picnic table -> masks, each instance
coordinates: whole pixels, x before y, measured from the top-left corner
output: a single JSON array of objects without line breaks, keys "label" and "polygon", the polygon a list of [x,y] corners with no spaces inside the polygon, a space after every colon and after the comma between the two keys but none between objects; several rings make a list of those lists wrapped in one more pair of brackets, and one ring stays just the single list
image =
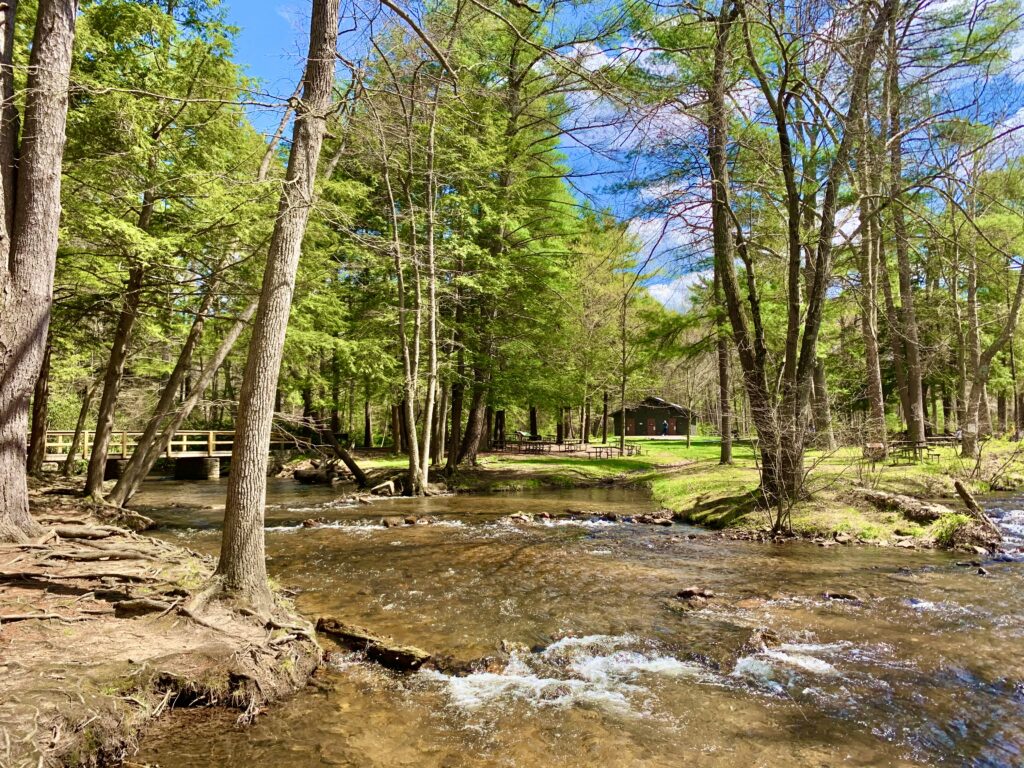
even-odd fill
[{"label": "picnic table", "polygon": [[890,454],[893,465],[898,464],[902,459],[912,463],[921,460],[936,460],[940,458],[939,452],[929,445],[928,439],[920,441],[898,440],[890,442]]}]

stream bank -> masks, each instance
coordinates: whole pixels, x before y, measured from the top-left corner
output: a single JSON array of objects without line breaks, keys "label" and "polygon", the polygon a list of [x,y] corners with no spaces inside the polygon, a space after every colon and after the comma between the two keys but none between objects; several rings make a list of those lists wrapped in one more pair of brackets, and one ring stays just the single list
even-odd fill
[{"label": "stream bank", "polygon": [[88,766],[114,763],[134,753],[143,729],[170,707],[215,705],[232,709],[237,720],[250,720],[268,704],[303,687],[320,661],[320,650],[307,633],[309,626],[282,598],[270,623],[217,605],[197,617],[188,611],[188,599],[213,572],[213,559],[173,543],[108,524],[103,511],[74,498],[33,494],[32,513],[49,532],[35,544],[0,546],[0,661],[0,765],[10,768],[49,766]]}]

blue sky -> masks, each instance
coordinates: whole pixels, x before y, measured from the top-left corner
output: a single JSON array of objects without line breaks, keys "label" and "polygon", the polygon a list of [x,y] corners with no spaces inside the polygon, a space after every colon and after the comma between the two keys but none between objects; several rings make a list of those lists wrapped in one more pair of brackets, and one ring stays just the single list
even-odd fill
[{"label": "blue sky", "polygon": [[[280,0],[225,0],[224,5],[229,22],[240,30],[236,40],[236,60],[244,65],[248,75],[260,79],[262,90],[284,101],[290,95],[300,77],[308,32],[308,3],[291,3]],[[251,117],[261,130],[273,130],[278,117],[253,107]]]}]

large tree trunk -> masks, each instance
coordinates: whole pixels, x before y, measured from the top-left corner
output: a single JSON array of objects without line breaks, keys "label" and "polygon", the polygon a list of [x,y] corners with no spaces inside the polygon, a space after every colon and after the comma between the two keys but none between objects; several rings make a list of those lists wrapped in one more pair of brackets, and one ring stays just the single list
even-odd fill
[{"label": "large tree trunk", "polygon": [[309,213],[314,201],[316,172],[325,131],[334,77],[339,0],[313,0],[309,48],[303,85],[303,96],[296,110],[292,145],[278,212],[268,252],[264,276],[241,387],[231,470],[229,478],[221,550],[216,573],[220,591],[263,612],[268,611],[272,602],[265,568],[264,517],[267,465],[274,402],[297,267]]},{"label": "large tree trunk", "polygon": [[732,425],[728,339],[725,327],[725,316],[722,306],[720,278],[716,269],[714,275],[714,294],[716,313],[715,327],[717,336],[716,347],[718,382],[718,399],[720,442],[720,451],[719,464],[724,465],[732,465]]},{"label": "large tree trunk", "polygon": [[130,271],[125,290],[125,297],[115,331],[113,343],[106,368],[87,474],[85,490],[86,494],[95,498],[101,498],[110,437],[113,431],[118,396],[129,351],[132,333],[138,314],[145,271],[141,266],[133,266]]},{"label": "large tree trunk", "polygon": [[12,60],[16,2],[9,0],[0,7],[0,133],[0,179],[3,210],[0,214],[0,419],[0,541],[20,541],[40,531],[29,512],[26,467],[26,439],[29,399],[39,372],[49,326],[60,214],[61,163],[64,146],[68,99],[68,84],[77,5],[76,0],[41,0],[39,4],[29,63],[23,139],[18,153],[17,107],[14,98]]},{"label": "large tree trunk", "polygon": [[40,370],[33,392],[31,419],[31,428],[28,457],[28,471],[30,475],[37,476],[41,474],[46,452],[46,438],[48,415],[49,379],[52,347],[48,342],[45,348]]}]

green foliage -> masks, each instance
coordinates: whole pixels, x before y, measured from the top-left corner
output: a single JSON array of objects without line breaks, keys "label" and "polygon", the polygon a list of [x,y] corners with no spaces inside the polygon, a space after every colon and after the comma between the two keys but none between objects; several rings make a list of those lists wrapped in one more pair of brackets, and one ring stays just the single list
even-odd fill
[{"label": "green foliage", "polygon": [[971,524],[972,520],[968,515],[960,513],[955,513],[942,516],[931,525],[931,533],[937,544],[943,547],[952,547],[956,534],[963,526]]}]

